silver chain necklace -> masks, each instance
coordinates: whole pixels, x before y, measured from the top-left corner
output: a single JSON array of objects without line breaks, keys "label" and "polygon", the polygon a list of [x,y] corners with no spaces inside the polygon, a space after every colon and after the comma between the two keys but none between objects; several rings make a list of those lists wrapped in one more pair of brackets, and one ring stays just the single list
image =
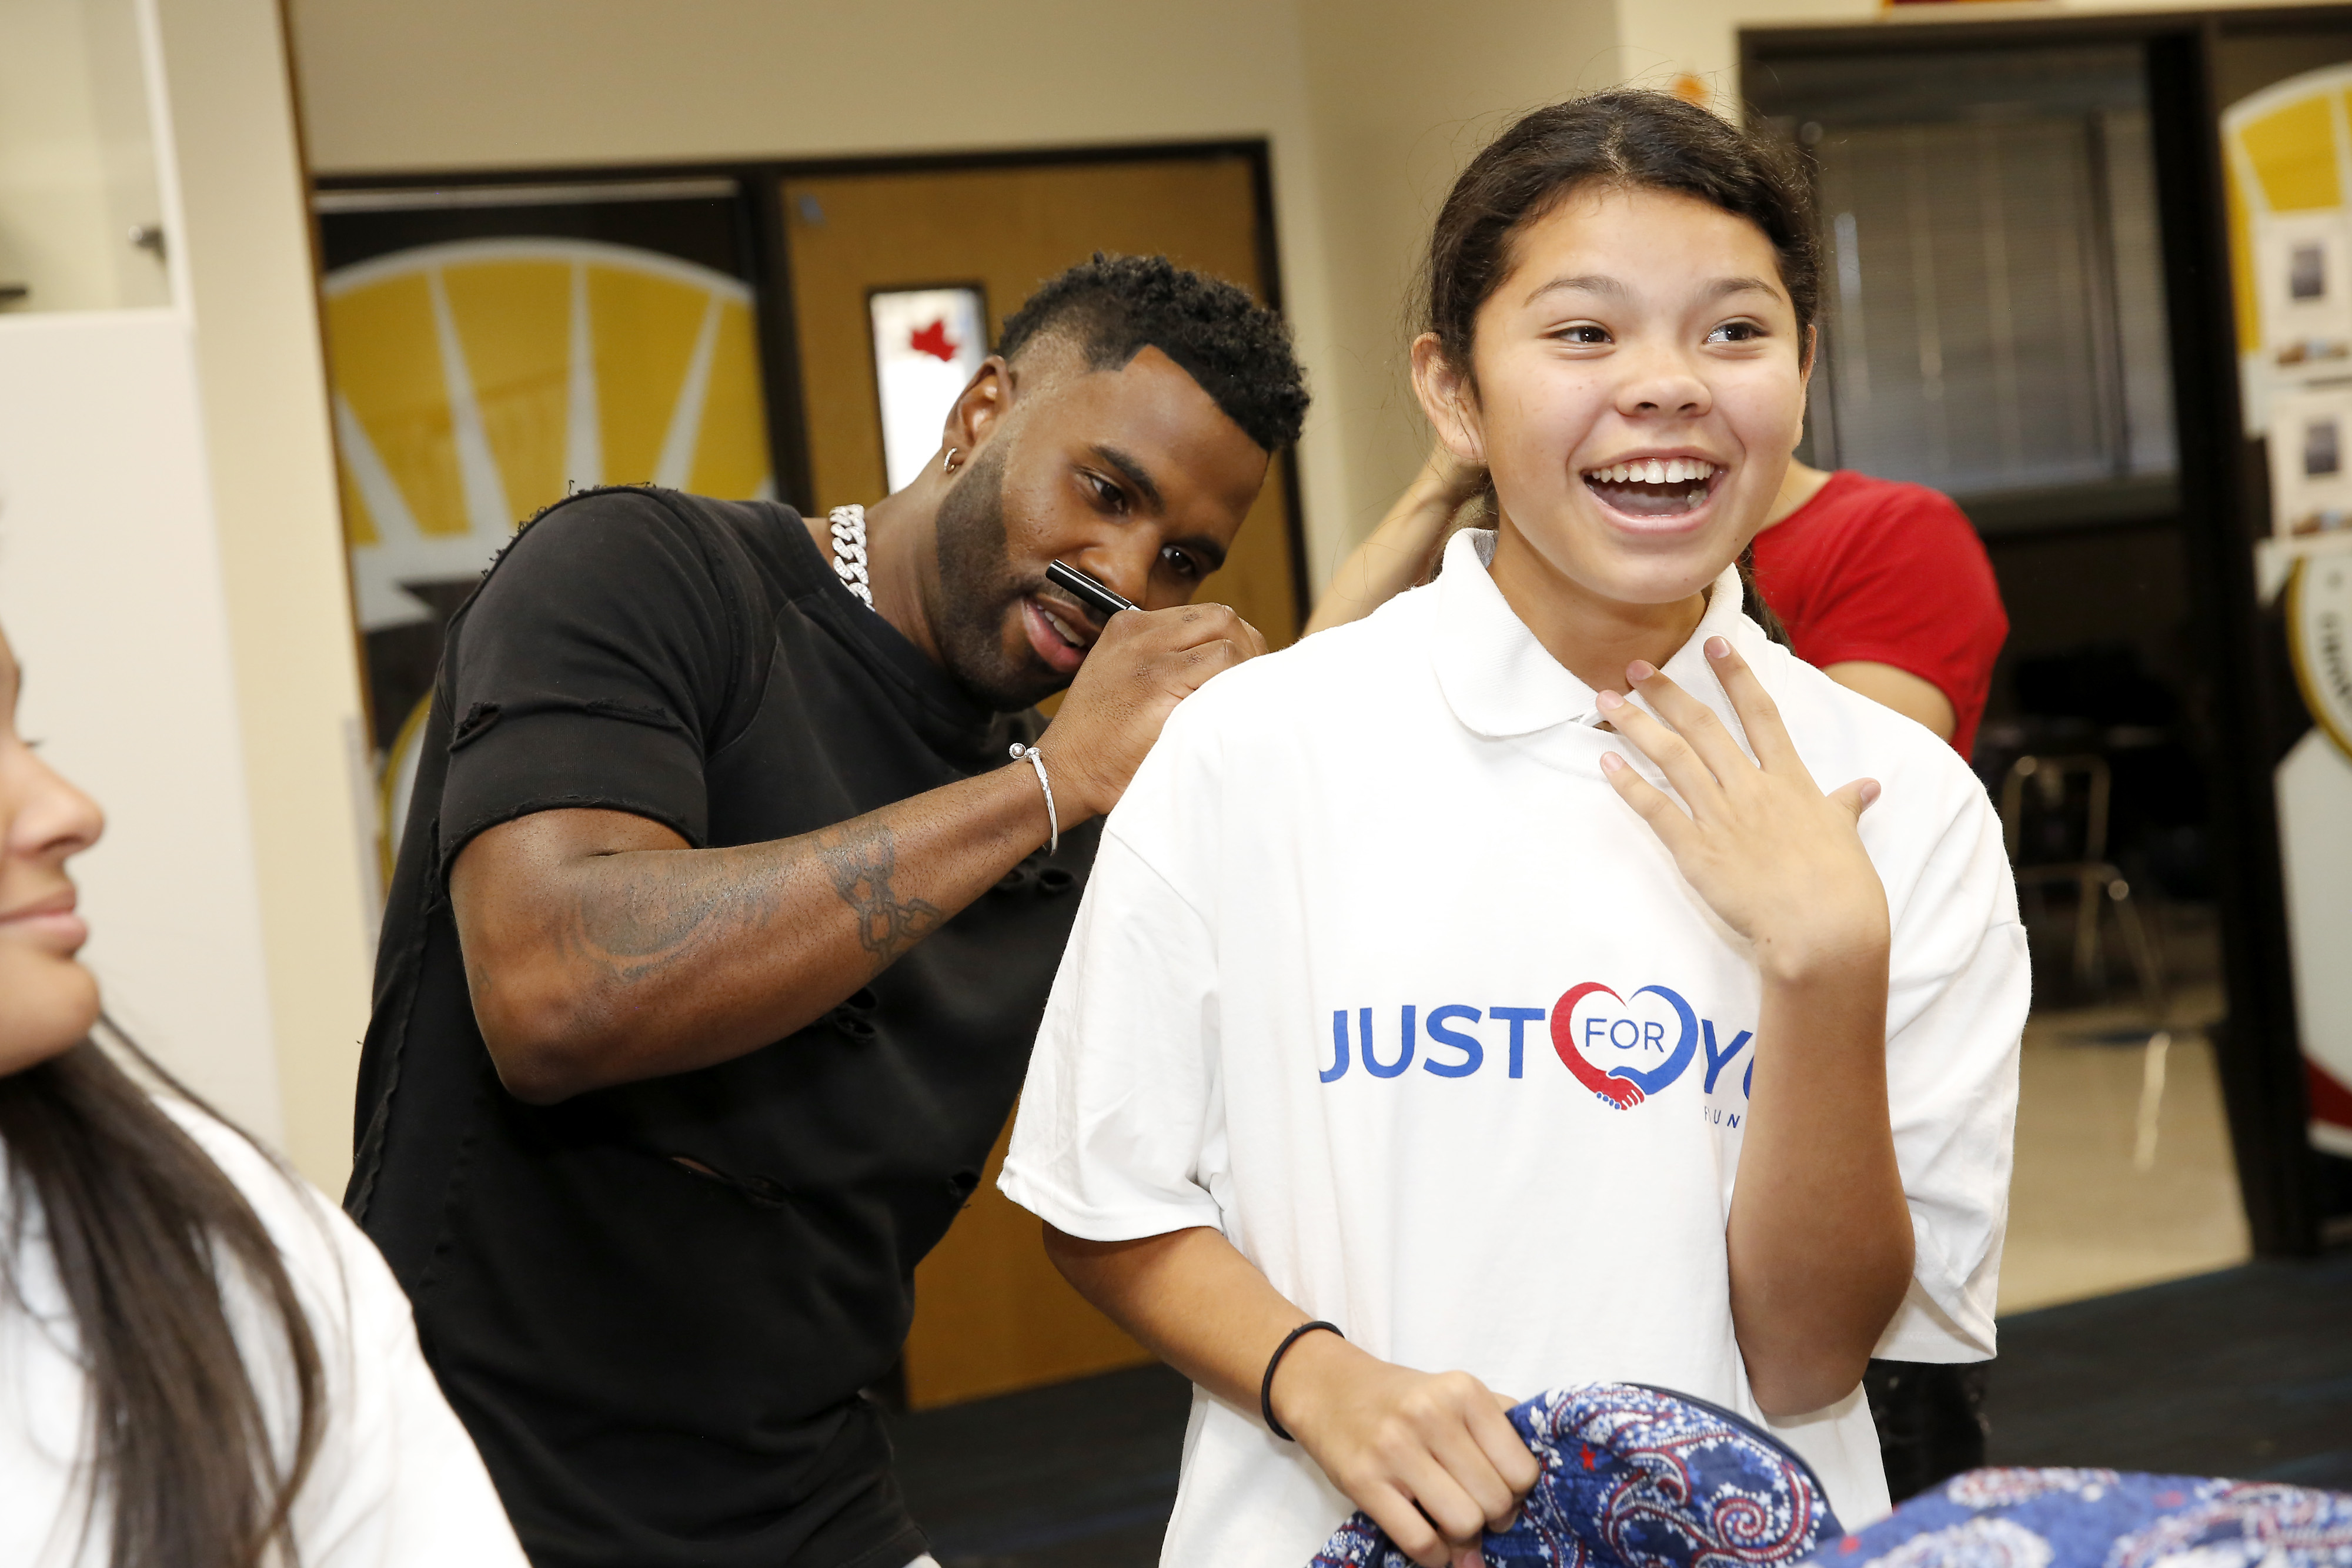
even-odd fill
[{"label": "silver chain necklace", "polygon": [[862,506],[847,505],[835,507],[828,514],[833,544],[832,568],[849,591],[872,611],[876,608],[870,585],[867,553],[866,516]]},{"label": "silver chain necklace", "polygon": [[[835,507],[828,514],[834,549],[832,567],[848,591],[873,611],[875,607],[868,574],[866,519],[862,506],[847,505]],[[1034,768],[1043,792],[1049,822],[1049,839],[1045,852],[1050,856],[1058,852],[1058,816],[1044,757],[1036,746],[1014,743],[1010,747],[1009,759],[1028,761]],[[950,464],[954,455],[952,449],[949,455]]]}]

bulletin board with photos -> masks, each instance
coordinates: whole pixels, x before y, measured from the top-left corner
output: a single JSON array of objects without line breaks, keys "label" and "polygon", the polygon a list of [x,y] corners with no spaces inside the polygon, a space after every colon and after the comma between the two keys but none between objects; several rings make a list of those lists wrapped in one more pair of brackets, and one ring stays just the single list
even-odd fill
[{"label": "bulletin board with photos", "polygon": [[2297,1026],[2305,1072],[2309,1142],[2324,1154],[2352,1158],[2352,972],[2341,962],[2343,888],[2352,884],[2352,64],[2331,64],[2294,75],[2240,99],[2221,115],[2245,434],[2265,447],[2270,493],[2266,532],[2256,543],[2256,592],[2284,636],[2301,710],[2300,734],[2282,735],[2273,776]]},{"label": "bulletin board with photos", "polygon": [[2268,448],[2272,488],[2271,537],[2289,543],[2340,534],[2352,538],[2352,454],[2346,449],[2352,432],[2352,215],[2338,208],[2263,216],[2252,249],[2259,277],[2260,367],[2248,381],[2263,389],[2245,404]]},{"label": "bulletin board with photos", "polygon": [[2231,106],[2222,116],[2224,158],[2231,195],[2231,245],[2237,275],[2242,403],[2248,436],[2264,439],[2270,457],[2272,538],[2290,543],[2352,533],[2352,156],[2346,155],[2347,92],[2352,92],[2352,66],[2336,66],[2298,75]]}]

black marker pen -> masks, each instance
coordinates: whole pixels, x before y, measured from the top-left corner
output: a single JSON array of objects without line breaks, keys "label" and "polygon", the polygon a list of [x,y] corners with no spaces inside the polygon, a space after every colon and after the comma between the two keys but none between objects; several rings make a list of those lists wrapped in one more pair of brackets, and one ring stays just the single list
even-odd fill
[{"label": "black marker pen", "polygon": [[1045,575],[1049,581],[1063,589],[1106,619],[1120,611],[1137,609],[1133,603],[1082,571],[1055,559],[1049,563]]}]

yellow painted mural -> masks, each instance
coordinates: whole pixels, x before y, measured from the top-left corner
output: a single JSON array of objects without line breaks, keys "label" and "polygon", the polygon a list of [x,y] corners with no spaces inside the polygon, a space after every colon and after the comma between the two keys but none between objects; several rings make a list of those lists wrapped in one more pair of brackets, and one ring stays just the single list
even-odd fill
[{"label": "yellow painted mural", "polygon": [[[673,257],[629,247],[571,239],[495,239],[415,247],[339,269],[325,279],[325,325],[354,601],[373,656],[379,635],[412,627],[432,632],[528,517],[572,491],[604,484],[646,482],[730,498],[765,497],[773,491],[751,291],[741,280]],[[412,678],[372,681],[378,703],[397,704],[377,718],[396,736],[380,761],[386,861],[395,846],[430,688]]]}]

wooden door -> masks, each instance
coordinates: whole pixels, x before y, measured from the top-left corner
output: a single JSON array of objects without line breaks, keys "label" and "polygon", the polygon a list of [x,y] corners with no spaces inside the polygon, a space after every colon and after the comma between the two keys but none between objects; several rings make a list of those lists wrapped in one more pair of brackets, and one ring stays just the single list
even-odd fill
[{"label": "wooden door", "polygon": [[[817,507],[872,501],[887,489],[866,298],[870,289],[978,281],[985,291],[991,341],[1037,284],[1097,251],[1159,255],[1237,283],[1265,298],[1256,164],[1245,152],[1192,157],[839,174],[786,180],[783,199],[814,498]],[[994,1185],[1005,1145],[1001,1136],[980,1189],[944,1242],[917,1270],[917,1314],[905,1361],[909,1403],[922,1408],[1148,1361],[1150,1354],[1076,1296],[1042,1253],[1038,1221],[1003,1198]],[[1279,648],[1295,640],[1300,623],[1296,541],[1284,457],[1279,456],[1224,568],[1205,582],[1200,599],[1231,604]]]},{"label": "wooden door", "polygon": [[[1240,152],[1190,158],[865,173],[789,179],[784,187],[793,297],[815,504],[820,508],[871,501],[887,490],[866,297],[871,288],[975,282],[984,288],[992,339],[1039,283],[1096,252],[1162,255],[1265,296],[1255,160]],[[1205,582],[1199,598],[1233,605],[1278,648],[1295,640],[1300,623],[1295,519],[1291,515],[1285,456],[1279,456],[1224,568]]]}]

